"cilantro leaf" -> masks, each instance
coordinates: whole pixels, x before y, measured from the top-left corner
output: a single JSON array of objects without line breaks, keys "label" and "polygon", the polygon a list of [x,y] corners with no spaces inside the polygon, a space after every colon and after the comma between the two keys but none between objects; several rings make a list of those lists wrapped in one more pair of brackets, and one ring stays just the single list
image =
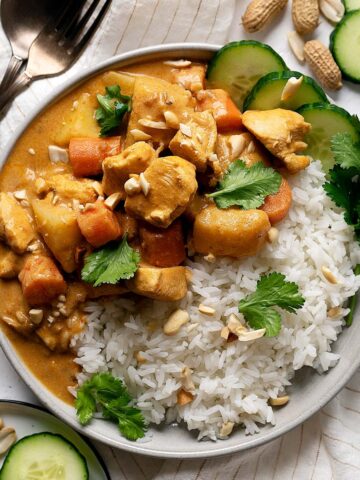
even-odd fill
[{"label": "cilantro leaf", "polygon": [[248,209],[257,208],[263,204],[266,196],[273,194],[278,192],[282,179],[280,174],[270,167],[266,167],[262,164],[258,163],[248,168],[242,160],[238,160],[231,164],[227,172],[219,183],[216,191],[206,196],[213,198],[219,208],[226,208],[235,205]]},{"label": "cilantro leaf", "polygon": [[275,336],[279,333],[281,326],[281,318],[279,313],[271,307],[276,306],[293,313],[304,304],[304,299],[299,293],[298,287],[295,283],[286,281],[284,274],[274,272],[268,275],[262,276],[257,283],[257,290],[239,302],[239,312],[243,314],[251,327],[255,329],[266,328],[266,336]]},{"label": "cilantro leaf", "polygon": [[144,431],[146,428],[146,424],[144,418],[139,409],[131,406],[120,406],[116,400],[109,403],[104,406],[104,417],[117,422],[119,429],[123,436],[130,440],[135,440],[144,436]]},{"label": "cilantro leaf", "polygon": [[110,284],[115,284],[121,280],[132,278],[137,270],[140,260],[140,256],[138,252],[129,246],[125,235],[120,244],[110,244],[101,249],[94,252],[86,257],[84,266],[81,273],[81,279],[88,283],[92,283],[95,287],[105,283]]},{"label": "cilantro leaf", "polygon": [[359,115],[353,114],[352,116],[353,124],[358,133],[360,134],[360,120],[358,116]]},{"label": "cilantro leaf", "polygon": [[97,94],[97,99],[100,106],[95,110],[95,118],[101,127],[100,136],[106,136],[114,129],[120,125],[125,114],[131,111],[131,96],[122,95],[120,86],[116,85],[105,87],[106,93],[105,95]]},{"label": "cilantro leaf", "polygon": [[343,169],[354,168],[360,171],[360,145],[354,142],[352,137],[350,133],[338,133],[333,135],[331,139],[331,149],[334,155],[335,161],[338,165],[339,163]]},{"label": "cilantro leaf", "polygon": [[[331,147],[336,163],[334,167],[329,173],[329,180],[325,183],[323,187],[327,194],[334,202],[338,206],[344,209],[344,219],[348,224],[353,226],[357,240],[360,241],[360,144],[355,142],[348,133],[340,133],[333,136],[331,140]],[[360,124],[359,119],[354,119],[356,125]]]},{"label": "cilantro leaf", "polygon": [[114,397],[119,398],[126,401],[126,405],[131,399],[131,397],[122,381],[108,373],[97,373],[92,376],[91,381],[91,388],[96,390],[98,399],[104,402],[108,401],[113,400]]},{"label": "cilantro leaf", "polygon": [[360,228],[360,218],[358,210],[360,206],[360,193],[358,181],[354,180],[357,172],[353,169],[343,170],[340,165],[335,165],[333,169],[329,172],[330,180],[323,185],[323,187],[328,196],[332,199],[337,206],[344,209],[344,216],[345,220],[349,225],[353,225],[355,229]]},{"label": "cilantro leaf", "polygon": [[79,421],[82,425],[86,425],[91,419],[96,411],[96,401],[92,394],[91,389],[84,383],[83,387],[78,390],[75,405],[76,410]]},{"label": "cilantro leaf", "polygon": [[[275,310],[271,308],[265,307],[259,305],[252,307],[244,307],[242,312],[246,318],[249,324],[252,328],[256,330],[266,328],[266,336],[270,337],[275,336],[280,332],[281,326],[281,317],[279,313]],[[266,323],[264,323],[264,319],[266,319]]]},{"label": "cilantro leaf", "polygon": [[[348,308],[351,310],[349,312],[345,319],[346,324],[349,328],[352,324],[356,307],[358,302],[358,298],[356,293],[349,300]],[[360,264],[357,264],[354,269],[354,274],[356,275],[360,275]]]},{"label": "cilantro leaf", "polygon": [[79,421],[83,425],[89,423],[98,407],[102,413],[103,418],[116,422],[121,433],[129,440],[136,440],[143,437],[147,428],[145,420],[140,410],[132,405],[131,406],[132,398],[122,381],[108,373],[96,373],[80,387],[78,388],[76,401],[75,405]]}]

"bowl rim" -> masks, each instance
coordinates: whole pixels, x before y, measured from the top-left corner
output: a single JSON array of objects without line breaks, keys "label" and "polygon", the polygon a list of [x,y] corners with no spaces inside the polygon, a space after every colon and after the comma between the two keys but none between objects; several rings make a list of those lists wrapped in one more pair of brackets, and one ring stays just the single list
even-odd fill
[{"label": "bowl rim", "polygon": [[[84,435],[108,445],[133,453],[162,458],[182,459],[187,458],[207,458],[233,454],[266,444],[295,428],[321,409],[345,386],[360,365],[360,356],[357,362],[349,363],[342,377],[323,393],[315,404],[292,420],[280,427],[270,427],[262,437],[255,435],[247,438],[247,443],[227,446],[225,440],[217,443],[217,449],[205,449],[197,453],[191,448],[192,442],[189,438],[191,445],[187,450],[173,451],[170,447],[165,451],[160,451],[153,447],[147,447],[147,443],[129,442],[119,435],[119,440],[113,440],[90,425],[83,428],[78,422],[73,414],[73,407],[60,400],[41,383],[28,367],[24,368],[21,357],[0,327],[0,344],[8,360],[25,383],[45,406],[49,410],[77,431]],[[164,58],[180,58],[186,56],[199,59],[209,56],[220,49],[221,45],[201,43],[172,43],[152,46],[133,50],[110,58],[90,68],[85,73],[81,71],[73,75],[62,84],[58,86],[35,107],[21,125],[19,125],[7,143],[0,156],[0,169],[20,137],[38,115],[44,110],[88,79],[109,69],[141,62]],[[54,398],[65,406],[62,411],[58,411]],[[261,427],[263,432],[265,427]]]}]

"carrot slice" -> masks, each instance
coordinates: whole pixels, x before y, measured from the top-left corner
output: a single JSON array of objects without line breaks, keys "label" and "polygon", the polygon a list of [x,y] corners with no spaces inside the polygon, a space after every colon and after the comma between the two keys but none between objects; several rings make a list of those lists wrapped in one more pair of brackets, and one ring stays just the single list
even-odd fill
[{"label": "carrot slice", "polygon": [[121,150],[120,137],[99,138],[71,138],[69,145],[69,157],[73,170],[74,175],[79,177],[86,176],[94,176],[102,173],[102,161],[107,157],[119,154]]},{"label": "carrot slice", "polygon": [[99,201],[95,203],[87,205],[84,210],[79,211],[77,219],[80,230],[82,234],[91,245],[95,247],[99,247],[109,242],[118,238],[122,235],[122,229],[115,214],[105,206],[104,202]]},{"label": "carrot slice", "polygon": [[210,89],[199,92],[197,97],[198,103],[197,109],[201,111],[208,110],[212,110],[217,125],[218,131],[223,131],[242,128],[242,117],[241,113],[227,92],[221,89]]},{"label": "carrot slice", "polygon": [[49,257],[42,255],[30,255],[27,259],[19,275],[19,279],[21,283],[24,296],[29,304],[35,306],[49,303],[57,297],[57,296],[66,292],[67,286],[63,277],[53,260]]},{"label": "carrot slice", "polygon": [[163,268],[177,266],[183,262],[186,256],[185,251],[182,226],[180,221],[175,221],[171,226],[166,229],[157,228],[150,225],[142,226],[139,231],[141,244],[142,259],[152,265]]},{"label": "carrot slice", "polygon": [[268,214],[271,225],[280,222],[287,214],[291,206],[292,200],[292,192],[289,184],[285,178],[282,178],[282,181],[280,185],[279,191],[275,194],[266,196],[264,204],[259,208]]}]

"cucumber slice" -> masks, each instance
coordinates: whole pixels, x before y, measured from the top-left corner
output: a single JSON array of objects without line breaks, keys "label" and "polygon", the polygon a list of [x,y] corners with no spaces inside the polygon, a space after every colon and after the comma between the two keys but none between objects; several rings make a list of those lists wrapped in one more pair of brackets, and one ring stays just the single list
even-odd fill
[{"label": "cucumber slice", "polygon": [[[320,86],[311,78],[295,71],[286,71],[282,72],[273,72],[261,77],[246,98],[244,102],[244,111],[249,110],[268,110],[278,108],[284,108],[290,110],[295,110],[305,104],[320,102],[324,103],[328,103],[326,95]],[[293,77],[299,78],[303,75],[303,80],[299,89],[288,101],[282,102],[281,97],[282,92],[288,80]]]},{"label": "cucumber slice", "polygon": [[89,474],[85,458],[76,448],[73,444],[60,435],[44,432],[24,437],[11,447],[8,453],[0,473],[0,480],[88,480]]},{"label": "cucumber slice", "polygon": [[269,46],[261,42],[250,40],[229,43],[218,51],[208,65],[207,75],[208,83],[210,88],[222,88],[228,92],[241,111],[243,108],[243,103],[246,96],[262,75],[272,72],[280,72],[288,69],[287,68],[282,58]]},{"label": "cucumber slice", "polygon": [[355,10],[360,9],[360,0],[343,0],[343,3],[345,7],[345,10],[347,13]]},{"label": "cucumber slice", "polygon": [[330,39],[330,48],[335,60],[343,74],[345,78],[355,83],[360,83],[360,64],[359,60],[360,56],[360,10],[356,10],[347,14],[343,18],[338,24],[332,33]]},{"label": "cucumber slice", "polygon": [[305,121],[310,123],[312,127],[310,131],[303,140],[309,145],[307,149],[304,153],[309,155],[316,159],[321,160],[324,169],[327,173],[334,165],[334,158],[330,146],[331,137],[337,133],[350,133],[355,142],[359,140],[359,135],[353,119],[347,111],[337,106],[329,104],[316,103],[314,104],[305,105],[298,109],[298,112],[304,117]]}]

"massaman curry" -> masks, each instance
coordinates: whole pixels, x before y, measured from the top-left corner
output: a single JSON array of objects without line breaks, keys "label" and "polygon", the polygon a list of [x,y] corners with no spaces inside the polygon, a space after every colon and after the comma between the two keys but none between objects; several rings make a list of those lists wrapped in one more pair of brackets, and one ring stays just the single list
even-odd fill
[{"label": "massaman curry", "polygon": [[[271,241],[274,225],[285,217],[291,205],[291,190],[285,177],[307,167],[310,158],[296,154],[307,146],[302,139],[310,127],[298,113],[282,109],[240,112],[226,91],[205,84],[206,65],[183,60],[151,63],[131,67],[121,72],[108,72],[90,80],[59,101],[36,119],[19,140],[2,171],[0,178],[0,267],[1,287],[0,312],[4,330],[27,364],[50,389],[63,399],[69,399],[66,387],[74,383],[76,371],[70,347],[72,337],[81,331],[87,321],[82,309],[86,301],[113,295],[138,295],[162,301],[178,301],[186,295],[191,273],[184,265],[187,257],[198,253],[213,262],[217,256],[244,257],[256,254],[266,241]],[[235,198],[234,177],[244,177],[245,190],[252,185],[251,175],[269,176],[273,176],[273,193],[264,197],[255,209]]]}]

